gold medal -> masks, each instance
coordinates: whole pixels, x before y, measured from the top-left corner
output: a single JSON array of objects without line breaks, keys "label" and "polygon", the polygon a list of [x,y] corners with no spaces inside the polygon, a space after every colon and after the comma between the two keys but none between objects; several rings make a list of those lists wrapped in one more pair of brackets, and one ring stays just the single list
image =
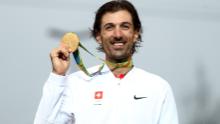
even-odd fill
[{"label": "gold medal", "polygon": [[61,42],[65,44],[70,48],[71,52],[72,52],[76,51],[79,45],[80,40],[78,36],[74,33],[70,32],[71,33],[66,33],[62,38]]}]

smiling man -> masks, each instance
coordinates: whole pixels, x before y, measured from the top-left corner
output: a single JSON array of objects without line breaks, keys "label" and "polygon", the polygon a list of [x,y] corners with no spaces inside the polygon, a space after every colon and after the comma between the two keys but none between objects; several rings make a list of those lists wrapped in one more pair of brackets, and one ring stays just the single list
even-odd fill
[{"label": "smiling man", "polygon": [[133,65],[132,57],[140,43],[142,30],[141,23],[136,10],[130,2],[123,0],[115,0],[106,3],[98,9],[93,27],[92,34],[99,45],[99,50],[105,53],[105,63],[88,69],[94,74],[91,78],[81,71],[76,72],[70,75],[66,75],[70,62],[70,56],[71,52],[68,46],[62,45],[52,50],[50,55],[52,63],[53,69],[44,87],[43,94],[34,122],[36,124],[178,124],[178,120],[175,102],[172,91],[169,84],[163,79],[158,76],[145,71]]},{"label": "smiling man", "polygon": [[122,61],[127,61],[128,58],[131,58],[132,54],[133,54],[132,49],[134,44],[137,40],[137,38],[139,35],[139,31],[134,30],[134,26],[132,20],[132,18],[129,12],[125,10],[120,10],[122,11],[112,12],[106,13],[103,17],[101,21],[101,28],[100,32],[96,35],[96,39],[102,46],[105,52],[107,61],[115,62],[116,63]]}]

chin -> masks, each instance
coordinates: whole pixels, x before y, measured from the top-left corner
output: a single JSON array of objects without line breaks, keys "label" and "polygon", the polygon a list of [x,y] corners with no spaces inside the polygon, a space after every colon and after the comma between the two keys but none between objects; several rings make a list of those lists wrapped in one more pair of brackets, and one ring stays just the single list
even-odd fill
[{"label": "chin", "polygon": [[117,55],[115,56],[112,57],[112,58],[117,61],[120,62],[127,61],[129,58],[129,56],[122,55],[124,56],[120,55],[121,56]]}]

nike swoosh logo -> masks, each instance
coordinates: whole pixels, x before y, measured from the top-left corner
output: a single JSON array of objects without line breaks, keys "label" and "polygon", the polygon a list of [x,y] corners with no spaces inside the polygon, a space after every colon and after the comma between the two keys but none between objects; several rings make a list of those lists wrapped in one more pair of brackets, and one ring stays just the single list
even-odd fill
[{"label": "nike swoosh logo", "polygon": [[146,98],[148,97],[138,97],[135,95],[134,94],[134,99],[137,100]]}]

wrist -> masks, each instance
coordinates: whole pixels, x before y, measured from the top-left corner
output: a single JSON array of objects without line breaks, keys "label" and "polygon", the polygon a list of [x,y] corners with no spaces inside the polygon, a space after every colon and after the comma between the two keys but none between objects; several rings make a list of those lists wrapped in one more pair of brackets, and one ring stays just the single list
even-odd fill
[{"label": "wrist", "polygon": [[64,72],[60,72],[53,70],[52,69],[52,73],[57,74],[55,75],[65,76],[67,74]]}]

